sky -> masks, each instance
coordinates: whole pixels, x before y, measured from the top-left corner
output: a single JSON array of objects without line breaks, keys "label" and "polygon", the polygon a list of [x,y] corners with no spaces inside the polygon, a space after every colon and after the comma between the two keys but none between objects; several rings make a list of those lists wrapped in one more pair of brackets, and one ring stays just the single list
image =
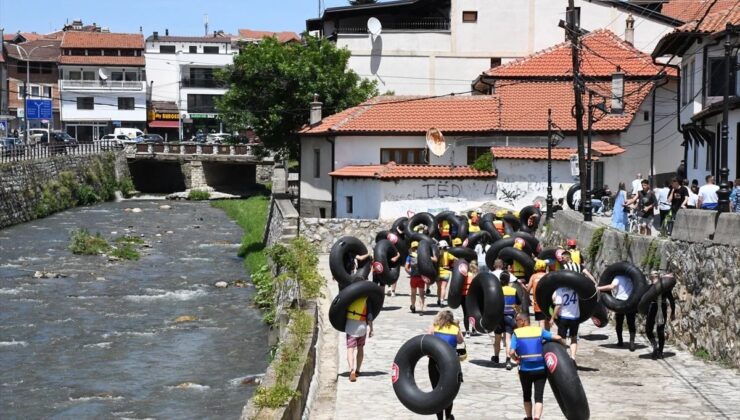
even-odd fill
[{"label": "sky", "polygon": [[[202,35],[204,31],[204,14],[208,14],[209,32],[220,30],[234,34],[240,29],[302,32],[305,28],[305,19],[317,17],[319,0],[133,0],[119,1],[97,0],[0,0],[0,28],[4,28],[6,34],[19,31],[45,33],[60,29],[69,20],[82,19],[85,24],[95,23],[100,26],[109,27],[112,32],[138,32],[141,25],[146,36],[157,30],[162,33],[168,28],[171,35]],[[322,0],[324,7],[347,6],[346,0]]]}]

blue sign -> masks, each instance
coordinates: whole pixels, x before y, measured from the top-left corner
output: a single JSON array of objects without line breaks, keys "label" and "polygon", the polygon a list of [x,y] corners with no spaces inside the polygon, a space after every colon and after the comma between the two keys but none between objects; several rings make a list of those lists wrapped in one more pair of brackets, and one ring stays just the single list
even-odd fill
[{"label": "blue sign", "polygon": [[112,125],[116,127],[121,127],[121,121],[115,120],[113,122],[112,120]]},{"label": "blue sign", "polygon": [[52,101],[47,99],[27,99],[25,108],[27,112],[25,114],[27,119],[43,119],[52,120]]}]

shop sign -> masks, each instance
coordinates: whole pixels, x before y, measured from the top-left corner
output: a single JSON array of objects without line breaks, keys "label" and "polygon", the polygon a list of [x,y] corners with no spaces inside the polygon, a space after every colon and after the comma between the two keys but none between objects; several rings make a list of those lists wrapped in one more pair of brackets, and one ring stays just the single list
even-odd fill
[{"label": "shop sign", "polygon": [[176,112],[158,112],[150,111],[148,117],[150,121],[179,121],[180,117],[180,114]]},{"label": "shop sign", "polygon": [[214,119],[218,118],[219,114],[215,113],[192,113],[188,114],[189,118],[194,119]]}]

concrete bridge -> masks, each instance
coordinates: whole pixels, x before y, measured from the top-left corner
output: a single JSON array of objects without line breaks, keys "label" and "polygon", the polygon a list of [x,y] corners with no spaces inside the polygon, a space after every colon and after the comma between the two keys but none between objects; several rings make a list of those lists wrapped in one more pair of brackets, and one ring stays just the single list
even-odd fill
[{"label": "concrete bridge", "polygon": [[252,189],[259,180],[269,180],[272,166],[274,161],[271,157],[265,158],[259,155],[257,147],[252,145],[220,145],[185,143],[165,144],[138,144],[126,146],[125,152],[132,178],[137,190],[147,193],[166,193],[194,189],[205,189],[212,188],[219,191],[235,193]]}]

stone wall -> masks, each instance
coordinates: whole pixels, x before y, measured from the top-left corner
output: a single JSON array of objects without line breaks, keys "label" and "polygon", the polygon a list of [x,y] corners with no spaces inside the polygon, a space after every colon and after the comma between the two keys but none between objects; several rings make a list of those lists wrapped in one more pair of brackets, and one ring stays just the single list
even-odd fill
[{"label": "stone wall", "polygon": [[74,183],[78,185],[89,185],[88,172],[100,170],[104,172],[95,176],[114,179],[118,181],[129,173],[122,153],[105,152],[101,154],[72,156],[66,155],[50,157],[45,159],[5,163],[0,165],[0,228],[32,220],[51,212],[65,209],[72,206],[71,199],[69,205],[59,197],[51,197],[54,201],[54,209],[50,211],[42,211],[41,207],[48,207],[49,195],[56,195],[65,187],[68,191],[68,186],[59,186],[61,174],[72,174]]},{"label": "stone wall", "polygon": [[300,236],[305,238],[317,247],[319,253],[328,253],[336,240],[343,236],[355,236],[363,242],[370,248],[374,243],[375,237],[378,231],[390,229],[393,222],[392,220],[348,219],[330,219],[308,218],[300,218]]},{"label": "stone wall", "polygon": [[[619,261],[628,261],[640,267],[646,272],[653,268],[667,269],[675,275],[677,282],[674,295],[677,299],[676,321],[672,324],[674,333],[671,338],[675,343],[692,351],[703,349],[714,359],[723,360],[740,367],[740,320],[737,316],[740,307],[740,246],[725,244],[738,240],[740,225],[740,214],[723,214],[716,218],[714,212],[688,210],[679,212],[671,239],[652,238],[634,235],[588,222],[583,222],[582,214],[567,210],[557,213],[550,230],[543,230],[543,247],[563,245],[566,238],[577,238],[579,247],[587,256],[590,252],[596,257],[586,263],[597,278],[608,264]],[[592,240],[597,242],[596,248],[591,248]]]}]

